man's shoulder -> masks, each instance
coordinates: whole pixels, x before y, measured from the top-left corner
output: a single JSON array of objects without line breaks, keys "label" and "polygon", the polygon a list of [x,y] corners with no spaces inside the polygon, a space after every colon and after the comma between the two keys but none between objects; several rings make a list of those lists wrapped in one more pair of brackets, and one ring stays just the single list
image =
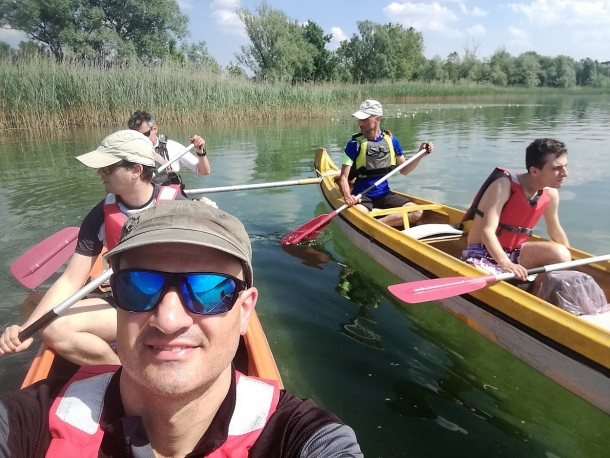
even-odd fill
[{"label": "man's shoulder", "polygon": [[182,151],[185,147],[180,143],[176,141],[169,139],[167,141],[167,147],[169,152],[178,151]]},{"label": "man's shoulder", "polygon": [[105,197],[92,208],[88,213],[83,220],[81,227],[85,224],[85,222],[91,223],[95,221],[101,220],[100,225],[103,221],[104,213],[104,208],[106,197]]},{"label": "man's shoulder", "polygon": [[267,456],[266,453],[271,453],[275,450],[282,450],[281,457],[332,456],[362,456],[358,454],[326,454],[330,450],[336,450],[340,446],[342,451],[359,450],[355,436],[352,430],[341,422],[339,418],[330,412],[318,406],[309,399],[301,399],[282,389],[277,408],[264,429],[260,439],[253,448],[251,456]]}]

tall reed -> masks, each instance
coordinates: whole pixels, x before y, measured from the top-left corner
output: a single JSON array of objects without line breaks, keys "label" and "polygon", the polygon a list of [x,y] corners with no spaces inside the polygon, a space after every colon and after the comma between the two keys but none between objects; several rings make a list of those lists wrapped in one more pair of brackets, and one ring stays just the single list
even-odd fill
[{"label": "tall reed", "polygon": [[[200,69],[161,63],[157,65],[134,64],[109,66],[102,62],[65,61],[60,63],[44,57],[34,57],[26,59],[7,59],[0,63],[0,129],[40,129],[79,126],[106,126],[123,125],[134,110],[142,108],[153,113],[165,124],[191,124],[203,122],[214,125],[226,125],[270,119],[298,119],[328,116],[339,105],[356,102],[366,98],[429,98],[531,93],[531,89],[497,87],[473,84],[431,84],[414,82],[382,83],[364,85],[342,84],[306,84],[300,85],[259,83],[212,74]],[[539,89],[535,92],[547,93],[552,90]]]}]

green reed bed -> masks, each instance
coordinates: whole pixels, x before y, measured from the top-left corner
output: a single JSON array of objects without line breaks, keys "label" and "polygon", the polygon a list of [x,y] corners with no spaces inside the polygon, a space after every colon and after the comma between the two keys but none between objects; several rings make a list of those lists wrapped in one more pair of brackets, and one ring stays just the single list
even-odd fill
[{"label": "green reed bed", "polygon": [[[392,82],[360,85],[346,84],[304,84],[300,85],[260,83],[214,75],[198,69],[168,64],[151,65],[133,64],[122,67],[89,62],[56,62],[50,59],[40,57],[15,61],[7,60],[0,62],[0,129],[36,129],[78,126],[109,126],[124,125],[130,114],[137,109],[145,109],[155,114],[163,124],[191,124],[203,122],[216,125],[226,125],[271,119],[304,119],[331,115],[336,107],[348,103],[357,103],[365,98],[396,99],[462,97],[527,93],[532,94],[532,89],[497,87],[473,84],[430,84],[414,82]],[[534,91],[548,93],[549,90],[538,89]]]}]

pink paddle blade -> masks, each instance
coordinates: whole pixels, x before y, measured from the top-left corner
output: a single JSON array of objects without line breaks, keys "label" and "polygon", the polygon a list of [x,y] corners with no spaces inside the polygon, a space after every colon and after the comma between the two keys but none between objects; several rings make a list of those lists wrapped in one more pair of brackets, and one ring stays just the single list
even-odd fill
[{"label": "pink paddle blade", "polygon": [[489,282],[496,281],[496,277],[492,275],[480,277],[455,277],[431,279],[392,285],[387,288],[392,294],[404,302],[413,304],[418,303],[439,300],[468,293],[485,287]]},{"label": "pink paddle blade", "polygon": [[290,233],[281,240],[281,245],[296,244],[303,240],[309,240],[314,238],[321,233],[331,220],[337,213],[336,212],[320,215],[305,223]]},{"label": "pink paddle blade", "polygon": [[79,227],[68,227],[56,233],[34,246],[18,259],[10,266],[10,271],[17,280],[26,287],[31,289],[35,288],[48,278],[62,265],[70,258],[74,251],[76,245]]}]

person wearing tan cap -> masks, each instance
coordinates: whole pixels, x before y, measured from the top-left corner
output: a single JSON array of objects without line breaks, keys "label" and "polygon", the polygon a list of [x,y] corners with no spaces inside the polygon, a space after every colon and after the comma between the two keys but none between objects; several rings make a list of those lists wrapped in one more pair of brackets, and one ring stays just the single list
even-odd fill
[{"label": "person wearing tan cap", "polygon": [[[106,197],[89,212],[81,224],[74,255],[70,259],[64,272],[48,291],[22,327],[14,325],[5,329],[0,339],[0,355],[23,351],[31,345],[33,338],[20,342],[18,335],[20,331],[35,321],[58,304],[79,290],[104,246],[111,250],[118,241],[122,227],[127,218],[164,200],[185,199],[176,188],[155,186],[151,182],[155,168],[154,149],[149,139],[141,133],[131,130],[120,130],[106,137],[96,150],[76,157],[79,161],[88,167],[96,169],[107,193]],[[118,363],[118,358],[107,342],[113,342],[116,335],[116,312],[104,299],[84,299],[74,306],[70,312],[58,318],[39,332],[42,340],[66,359],[78,364],[91,364]]]},{"label": "person wearing tan cap", "polygon": [[[379,178],[406,161],[402,148],[397,138],[388,131],[381,131],[380,122],[383,115],[382,104],[376,100],[369,99],[364,101],[358,110],[352,116],[358,119],[360,133],[354,134],[346,146],[339,184],[345,203],[349,206],[355,206],[361,211],[367,213],[374,208],[385,209],[413,205],[406,197],[395,194],[391,192],[388,182],[384,181],[357,201],[356,196],[375,183]],[[379,221],[391,226],[400,226],[404,223],[401,214],[390,214],[379,219]],[[403,175],[407,175],[416,168],[423,155],[399,171]],[[409,213],[408,217],[411,224],[416,223],[422,217],[423,211],[414,211]],[[428,154],[433,152],[434,145],[429,142],[422,142],[420,150],[426,148]],[[355,178],[352,190],[349,182]]]},{"label": "person wearing tan cap", "polygon": [[[161,165],[170,160],[184,149],[183,145],[158,133],[158,126],[153,116],[148,112],[141,110],[136,110],[128,120],[128,128],[142,133],[149,138],[155,148],[155,159],[157,166]],[[206,141],[198,135],[193,135],[189,141],[195,145],[196,158],[190,152],[182,156],[179,161],[173,164],[165,171],[156,175],[153,179],[153,183],[161,185],[177,184],[184,188],[182,179],[179,173],[181,164],[201,176],[209,175],[211,171],[210,165],[205,147]]]},{"label": "person wearing tan cap", "polygon": [[363,456],[353,430],[331,413],[317,406],[310,400],[297,398],[270,381],[241,374],[232,365],[242,335],[246,333],[251,314],[257,302],[258,292],[253,284],[252,251],[248,235],[239,220],[223,211],[191,201],[161,203],[130,218],[117,246],[105,256],[114,267],[111,285],[117,308],[117,350],[122,366],[85,366],[70,381],[68,376],[43,381],[19,391],[0,395],[0,450],[8,456],[202,457],[299,458],[328,457],[359,458]]}]

